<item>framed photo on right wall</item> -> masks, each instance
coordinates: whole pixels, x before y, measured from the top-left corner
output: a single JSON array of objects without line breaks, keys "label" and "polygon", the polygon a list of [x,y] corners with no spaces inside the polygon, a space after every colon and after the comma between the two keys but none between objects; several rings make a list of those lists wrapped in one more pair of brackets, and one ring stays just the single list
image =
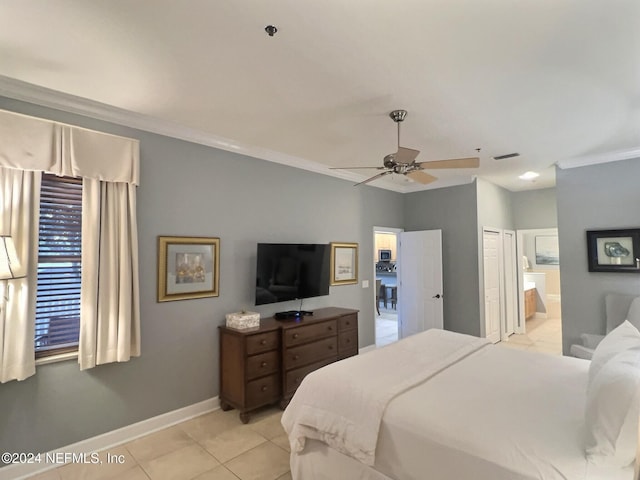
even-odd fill
[{"label": "framed photo on right wall", "polygon": [[587,231],[588,264],[590,272],[617,272],[640,273],[640,229],[624,229],[620,230],[595,230]]}]

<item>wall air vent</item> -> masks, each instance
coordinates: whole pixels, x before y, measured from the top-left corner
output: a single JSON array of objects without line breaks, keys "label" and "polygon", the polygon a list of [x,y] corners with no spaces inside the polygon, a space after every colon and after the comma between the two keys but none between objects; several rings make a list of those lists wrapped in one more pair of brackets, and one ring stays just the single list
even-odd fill
[{"label": "wall air vent", "polygon": [[519,156],[520,154],[515,152],[513,153],[507,154],[493,157],[494,160],[502,160]]}]

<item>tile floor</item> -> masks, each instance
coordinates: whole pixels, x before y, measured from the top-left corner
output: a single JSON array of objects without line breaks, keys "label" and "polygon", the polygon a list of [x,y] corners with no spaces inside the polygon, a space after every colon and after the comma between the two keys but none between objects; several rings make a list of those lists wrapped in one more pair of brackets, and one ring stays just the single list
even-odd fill
[{"label": "tile floor", "polygon": [[562,355],[562,336],[561,313],[561,304],[560,300],[548,299],[546,306],[547,308],[547,318],[532,318],[526,321],[526,334],[515,334],[509,337],[508,341],[498,343],[501,345],[511,348],[516,348],[536,351],[558,355]]},{"label": "tile floor", "polygon": [[[526,334],[515,334],[511,336],[508,341],[501,342],[498,344],[506,347],[538,351],[558,355],[562,355],[562,337],[561,320],[559,314],[551,318],[533,318],[526,321]],[[398,335],[397,316],[394,311],[381,309],[380,316],[376,316],[376,346],[380,347],[398,340]]]},{"label": "tile floor", "polygon": [[558,355],[562,355],[562,337],[561,318],[548,318],[548,319],[533,318],[526,321],[526,334],[515,334],[510,336],[508,341],[503,341],[498,344],[506,347],[536,351]]},{"label": "tile floor", "polygon": [[[69,464],[32,477],[28,480],[290,480],[288,442],[280,421],[282,412],[275,407],[259,410],[245,426],[241,423],[235,410],[225,412],[218,410],[195,418],[116,447],[101,452],[102,465]],[[559,318],[527,320],[527,335],[512,335],[508,341],[499,343],[505,347],[532,350],[561,355],[561,323]],[[381,315],[377,318],[378,346],[397,340],[397,319],[392,312],[381,311]],[[122,458],[124,463],[107,463],[107,453],[113,458]]]},{"label": "tile floor", "polygon": [[[286,436],[280,422],[282,411],[274,407],[258,411],[245,426],[241,423],[235,410],[225,412],[218,410],[195,418],[116,447],[101,452],[102,465],[69,464],[32,477],[28,480],[291,480],[289,469],[289,448]],[[122,458],[124,463],[107,463],[107,453],[113,458]]]},{"label": "tile floor", "polygon": [[376,338],[376,347],[380,347],[396,341],[398,340],[398,332],[397,311],[392,309],[385,309],[381,307],[379,316],[376,316],[376,328],[375,332]]}]

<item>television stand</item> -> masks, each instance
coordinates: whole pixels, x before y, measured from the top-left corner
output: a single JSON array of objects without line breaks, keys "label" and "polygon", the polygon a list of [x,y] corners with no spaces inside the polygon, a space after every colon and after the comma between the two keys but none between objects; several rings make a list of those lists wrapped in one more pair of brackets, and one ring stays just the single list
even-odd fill
[{"label": "television stand", "polygon": [[283,311],[275,313],[274,317],[279,320],[293,319],[305,316],[309,316],[313,315],[313,311],[297,310],[290,310],[288,311]]}]

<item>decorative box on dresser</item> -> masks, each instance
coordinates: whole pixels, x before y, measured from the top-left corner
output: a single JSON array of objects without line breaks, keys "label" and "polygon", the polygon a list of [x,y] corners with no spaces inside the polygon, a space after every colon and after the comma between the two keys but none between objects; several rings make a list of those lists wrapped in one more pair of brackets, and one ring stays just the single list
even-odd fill
[{"label": "decorative box on dresser", "polygon": [[290,320],[277,320],[273,317],[261,319],[259,327],[245,330],[241,330],[220,326],[220,405],[223,410],[238,409],[242,423],[249,422],[251,411],[263,406],[280,402],[281,408],[285,408],[302,380],[306,375],[323,366],[358,353],[358,327],[357,310],[333,307],[314,310],[313,315]]}]

